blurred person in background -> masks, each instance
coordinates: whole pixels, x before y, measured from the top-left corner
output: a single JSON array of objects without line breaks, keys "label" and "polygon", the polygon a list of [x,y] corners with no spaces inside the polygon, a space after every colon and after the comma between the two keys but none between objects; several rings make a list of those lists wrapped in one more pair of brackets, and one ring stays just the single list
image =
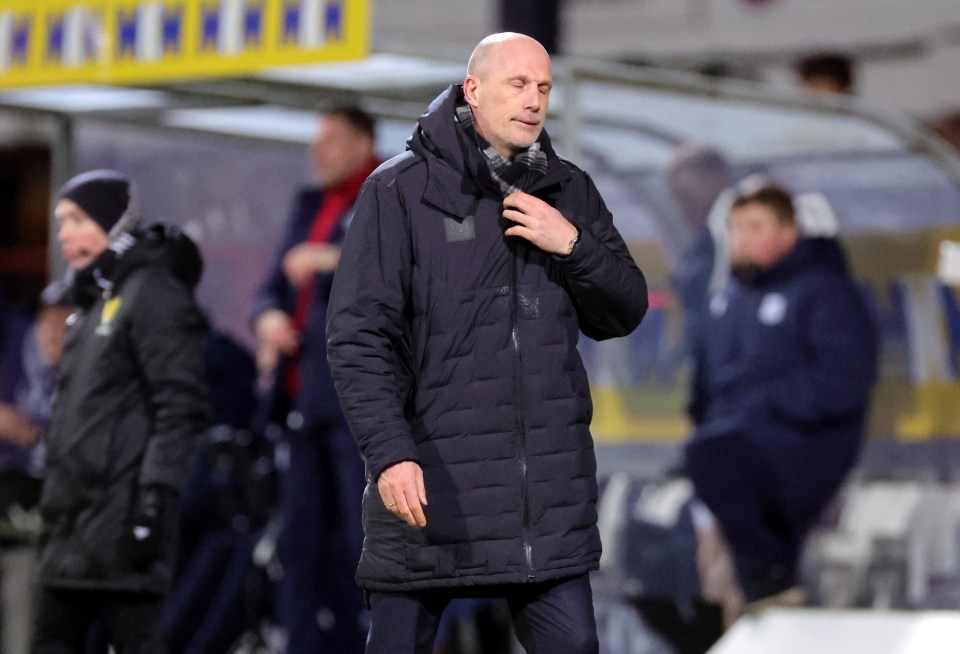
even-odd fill
[{"label": "blurred person in background", "polygon": [[60,244],[69,268],[72,301],[79,309],[68,321],[46,446],[41,507],[43,526],[38,574],[40,586],[33,646],[35,654],[81,652],[91,626],[102,620],[110,644],[117,653],[165,652],[160,629],[162,602],[172,580],[180,490],[190,471],[198,441],[206,426],[208,412],[202,355],[204,321],[194,301],[193,288],[199,280],[203,264],[195,245],[189,261],[179,258],[175,266],[170,251],[184,236],[177,231],[138,230],[130,181],[117,171],[99,170],[76,176],[60,189],[55,209]]},{"label": "blurred person in background", "polygon": [[43,434],[49,421],[57,366],[61,358],[66,321],[73,309],[67,302],[65,285],[58,281],[48,286],[41,295],[39,312],[23,343],[21,356],[24,374],[16,388],[13,402],[0,401],[0,582],[2,586],[2,609],[0,615],[2,634],[0,650],[8,654],[26,654],[29,650],[35,597],[34,572],[39,525],[38,507],[43,459]]},{"label": "blurred person in background", "polygon": [[251,428],[257,405],[257,373],[253,354],[228,334],[210,326],[204,341],[204,359],[211,404],[211,426],[203,438],[195,467],[182,492],[175,582],[164,608],[164,629],[170,654],[193,652],[226,652],[243,637],[247,627],[264,627],[275,613],[271,600],[272,586],[254,566],[253,549],[273,511],[275,499],[271,444],[262,433]]},{"label": "blurred person in background", "polygon": [[708,222],[713,207],[722,191],[731,184],[733,177],[725,158],[717,149],[689,143],[678,150],[668,172],[668,179],[671,192],[680,208],[690,236],[688,243],[680,253],[672,273],[671,284],[677,295],[684,314],[684,349],[687,353],[702,320],[701,314],[706,310],[708,292],[716,261],[716,244]]},{"label": "blurred person in background", "polygon": [[23,346],[31,326],[31,319],[29,313],[9,303],[4,295],[2,285],[0,285],[0,401],[10,404],[14,403],[18,385],[22,383],[24,377],[23,360]]},{"label": "blurred person in background", "polygon": [[597,340],[627,335],[637,327],[647,310],[647,286],[589,175],[554,152],[544,126],[553,82],[549,54],[536,40],[513,32],[486,37],[472,53],[463,84],[452,85],[436,98],[419,120],[405,152],[381,167],[363,187],[329,302],[328,352],[339,396],[366,463],[367,487],[363,501],[364,547],[356,579],[367,592],[372,624],[366,653],[430,654],[444,609],[457,597],[505,597],[520,641],[528,652],[595,654],[599,651],[589,572],[598,568],[601,548],[596,509],[598,491],[592,438],[590,390],[577,347],[581,332]]},{"label": "blurred person in background", "polygon": [[855,66],[853,61],[849,56],[838,53],[818,53],[801,58],[795,63],[794,68],[800,87],[810,92],[823,95],[842,94],[852,94],[855,89]]},{"label": "blurred person in background", "polygon": [[342,105],[322,111],[312,152],[320,186],[302,189],[295,199],[280,245],[255,301],[254,324],[259,347],[256,360],[261,373],[274,377],[269,414],[285,428],[286,453],[281,468],[281,515],[284,526],[278,549],[285,574],[278,590],[278,619],[287,632],[289,654],[333,652],[347,654],[362,652],[365,635],[362,596],[353,579],[362,544],[361,499],[365,482],[360,454],[342,414],[328,366],[326,348],[327,303],[344,236],[362,183],[379,164],[375,154],[375,120],[356,106]]},{"label": "blurred person in background", "polygon": [[685,449],[687,471],[698,497],[714,515],[731,548],[738,578],[748,604],[767,598],[796,602],[801,597],[796,570],[804,539],[857,460],[862,443],[870,394],[876,377],[878,339],[874,320],[862,292],[850,276],[840,244],[832,238],[802,238],[791,196],[779,186],[766,185],[737,197],[730,212],[730,252],[733,278],[726,289],[710,299],[704,325],[694,349],[695,371],[690,412],[696,428]]}]

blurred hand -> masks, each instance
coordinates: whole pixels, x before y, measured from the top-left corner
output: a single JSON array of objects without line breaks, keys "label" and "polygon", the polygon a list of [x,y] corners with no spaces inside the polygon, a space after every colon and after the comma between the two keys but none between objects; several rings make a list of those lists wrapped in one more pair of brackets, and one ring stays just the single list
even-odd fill
[{"label": "blurred hand", "polygon": [[288,251],[283,260],[282,264],[284,272],[291,284],[298,287],[309,281],[313,274],[320,272],[330,272],[336,269],[340,255],[340,247],[324,243],[301,243]]},{"label": "blurred hand", "polygon": [[135,505],[127,526],[122,546],[127,559],[138,569],[144,569],[161,556],[163,547],[163,517],[176,491],[160,485],[149,485],[139,489]]},{"label": "blurred hand", "polygon": [[0,439],[12,442],[23,447],[30,447],[36,442],[37,434],[37,429],[28,419],[21,414],[11,405],[0,403]]},{"label": "blurred hand", "polygon": [[386,508],[412,526],[421,528],[426,526],[426,518],[422,507],[428,504],[425,491],[422,469],[415,461],[402,461],[384,470],[377,482],[379,493]]},{"label": "blurred hand", "polygon": [[545,202],[531,195],[521,192],[515,192],[504,198],[503,217],[517,224],[504,231],[507,236],[517,236],[525,239],[545,252],[562,255],[568,254],[570,242],[578,236],[578,229],[558,211]]},{"label": "blurred hand", "polygon": [[268,373],[274,370],[281,355],[291,356],[296,353],[300,343],[300,336],[294,326],[291,317],[286,313],[278,309],[271,309],[260,314],[257,318],[255,324],[255,332],[258,342],[258,346],[256,359],[258,368],[261,372]]}]

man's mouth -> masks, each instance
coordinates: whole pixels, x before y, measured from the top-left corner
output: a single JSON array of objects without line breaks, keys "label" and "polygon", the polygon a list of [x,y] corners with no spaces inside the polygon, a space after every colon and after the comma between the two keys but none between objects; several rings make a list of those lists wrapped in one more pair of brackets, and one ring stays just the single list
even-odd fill
[{"label": "man's mouth", "polygon": [[63,248],[62,252],[65,259],[70,262],[81,259],[85,256],[85,252],[82,250],[74,248]]}]

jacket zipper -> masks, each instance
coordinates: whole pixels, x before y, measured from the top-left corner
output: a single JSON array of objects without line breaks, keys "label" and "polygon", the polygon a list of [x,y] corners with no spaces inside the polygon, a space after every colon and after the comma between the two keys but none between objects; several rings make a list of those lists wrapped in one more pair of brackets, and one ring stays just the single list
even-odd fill
[{"label": "jacket zipper", "polygon": [[519,281],[518,270],[520,263],[519,247],[513,246],[514,258],[512,268],[512,291],[513,295],[511,340],[515,351],[515,384],[518,400],[516,408],[519,441],[518,446],[518,460],[521,478],[521,516],[522,520],[521,533],[525,560],[527,568],[527,581],[532,582],[535,578],[533,566],[532,547],[529,539],[530,515],[527,470],[526,441],[525,423],[523,409],[523,358],[520,340]]}]

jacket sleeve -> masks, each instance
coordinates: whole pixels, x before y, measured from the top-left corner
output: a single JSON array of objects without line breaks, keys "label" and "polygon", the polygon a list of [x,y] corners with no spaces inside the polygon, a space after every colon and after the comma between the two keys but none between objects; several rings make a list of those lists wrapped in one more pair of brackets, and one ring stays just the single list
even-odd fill
[{"label": "jacket sleeve", "polygon": [[877,325],[860,289],[851,281],[819,284],[805,310],[806,362],[786,375],[757,376],[749,381],[773,412],[792,422],[815,424],[832,420],[841,420],[864,411],[876,379],[878,348]]},{"label": "jacket sleeve", "polygon": [[417,460],[409,422],[404,411],[411,388],[410,350],[405,323],[405,310],[408,300],[412,267],[409,228],[405,212],[393,187],[372,177],[365,183],[357,200],[354,217],[345,239],[330,298],[327,327],[327,355],[342,409],[366,462],[368,475],[374,482],[385,468],[404,460]]},{"label": "jacket sleeve", "polygon": [[203,359],[204,322],[189,291],[169,274],[153,273],[144,280],[131,315],[131,339],[141,380],[145,387],[151,412],[151,429],[139,475],[140,486],[156,484],[180,490],[187,479],[200,438],[209,418],[209,406]]},{"label": "jacket sleeve", "polygon": [[691,373],[690,394],[686,408],[687,414],[694,425],[700,425],[705,419],[710,403],[710,394],[706,379],[704,345],[702,341],[702,337],[696,332],[689,340],[691,352],[691,361],[692,369]]},{"label": "jacket sleeve", "polygon": [[254,298],[254,303],[250,318],[255,321],[259,315],[270,309],[277,309],[290,312],[289,301],[293,293],[292,287],[284,273],[282,265],[284,256],[295,246],[300,239],[299,219],[305,202],[305,193],[301,192],[297,197],[290,214],[287,219],[282,236],[273,257],[266,277],[258,288]]},{"label": "jacket sleeve", "polygon": [[629,252],[621,236],[613,224],[612,216],[589,176],[581,172],[585,185],[584,213],[579,216],[567,216],[581,231],[579,243],[569,257],[557,257],[563,264],[567,287],[577,309],[580,328],[587,337],[600,340],[627,335],[639,325],[648,307],[647,282]]}]

